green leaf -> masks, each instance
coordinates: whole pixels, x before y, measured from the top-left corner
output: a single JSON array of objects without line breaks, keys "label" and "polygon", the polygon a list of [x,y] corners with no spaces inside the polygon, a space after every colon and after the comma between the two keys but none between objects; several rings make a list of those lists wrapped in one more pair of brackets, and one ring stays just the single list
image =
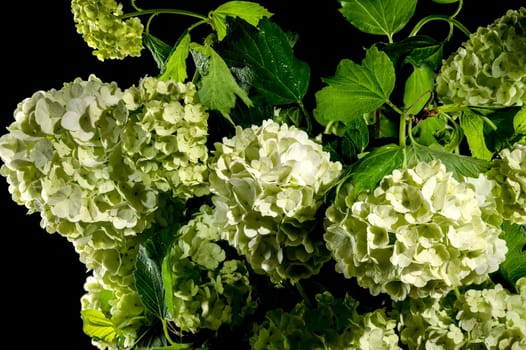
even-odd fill
[{"label": "green leaf", "polygon": [[363,152],[369,143],[369,131],[368,127],[366,123],[363,119],[355,119],[346,124],[348,129],[344,136],[343,146],[344,144],[343,152],[349,156],[354,157]]},{"label": "green leaf", "polygon": [[253,26],[257,26],[260,20],[265,17],[270,18],[273,14],[262,6],[254,2],[248,1],[230,1],[221,5],[209,14],[211,24],[217,33],[218,40],[220,41],[224,39],[227,33],[226,17],[231,17],[236,18],[237,16]]},{"label": "green leaf", "polygon": [[515,115],[513,119],[513,124],[516,136],[517,135],[526,135],[526,105],[524,105]]},{"label": "green leaf", "polygon": [[324,140],[324,148],[331,153],[333,158],[341,161],[345,163],[350,163],[361,153],[365,150],[369,142],[369,132],[368,125],[363,118],[353,120],[347,123],[337,122],[332,123],[326,128],[325,133],[338,136],[334,138],[328,137],[329,141]]},{"label": "green leaf", "polygon": [[143,243],[148,253],[148,256],[155,262],[157,266],[161,267],[165,257],[171,248],[176,238],[176,235],[181,226],[186,223],[186,218],[184,214],[185,210],[189,210],[189,208],[183,199],[173,198],[169,193],[163,193],[159,195],[159,208],[156,212],[156,219],[155,223],[143,232],[143,236],[148,237]]},{"label": "green leaf", "polygon": [[143,35],[143,42],[146,48],[148,48],[153,57],[154,61],[155,61],[160,72],[165,71],[165,63],[170,54],[172,47],[164,42],[160,39],[154,36],[149,33],[145,32]]},{"label": "green leaf", "polygon": [[363,192],[372,190],[376,187],[383,177],[391,173],[394,169],[398,168],[402,165],[404,156],[403,151],[400,147],[394,144],[387,144],[376,148],[355,163],[353,164],[350,177],[354,187],[354,192],[356,196]]},{"label": "green leaf", "polygon": [[328,85],[315,94],[317,106],[314,110],[314,116],[321,125],[326,125],[331,121],[340,121],[347,122],[354,119],[362,118],[364,114],[374,111],[388,101],[395,84],[395,73],[393,65],[386,53],[379,50],[374,46],[366,50],[366,55],[360,66],[349,59],[342,60],[337,67],[335,77],[321,79]]},{"label": "green leaf", "polygon": [[189,349],[194,344],[190,343],[175,343],[177,344],[172,344],[168,346],[160,347],[151,347],[150,350],[180,350]]},{"label": "green leaf", "polygon": [[421,66],[413,67],[413,71],[409,76],[405,84],[405,86],[403,98],[404,106],[407,110],[409,114],[417,115],[427,103],[433,91],[435,75],[431,67],[424,65]]},{"label": "green leaf", "polygon": [[340,0],[341,8],[339,10],[348,21],[362,32],[378,35],[387,35],[391,42],[394,34],[402,29],[408,22],[414,14],[416,8],[417,0]]},{"label": "green leaf", "polygon": [[406,38],[405,38],[400,41],[388,44],[382,47],[382,51],[386,52],[391,59],[397,69],[400,69],[404,64],[409,63],[415,66],[429,65],[434,70],[441,66],[443,55],[443,44],[431,37],[424,35],[418,35]]},{"label": "green leaf", "polygon": [[412,130],[413,137],[417,144],[433,148],[435,150],[439,150],[451,152],[457,148],[462,139],[463,135],[460,128],[451,126],[446,116],[440,114],[435,116],[431,116],[419,121]]},{"label": "green leaf", "polygon": [[189,54],[189,47],[191,38],[189,33],[185,32],[180,38],[175,47],[168,58],[164,69],[159,77],[160,80],[166,80],[170,79],[179,82],[184,82],[187,77],[187,69],[186,60]]},{"label": "green leaf", "polygon": [[476,158],[487,160],[491,160],[493,153],[487,148],[484,135],[484,126],[485,122],[483,118],[479,115],[475,113],[470,112],[466,112],[461,115],[460,120],[460,125],[467,140],[472,156]]},{"label": "green leaf", "polygon": [[[240,126],[243,128],[248,128],[254,125],[260,125],[264,119],[265,120],[274,115],[275,111],[273,106],[262,101],[261,97],[255,96],[251,96],[251,99],[255,107],[248,107],[244,104],[237,103],[235,107],[231,112],[230,115],[235,124]],[[281,110],[280,114],[284,112]]]},{"label": "green leaf", "polygon": [[431,147],[422,146],[417,144],[412,144],[408,149],[407,155],[408,159],[408,164],[412,164],[417,161],[421,161],[428,162],[434,159],[440,160],[445,166],[448,171],[452,172],[455,177],[459,180],[461,180],[465,177],[478,177],[480,173],[486,172],[489,168],[489,161],[478,159],[472,157],[460,155],[438,149],[435,149]]},{"label": "green leaf", "polygon": [[522,277],[526,277],[526,226],[512,223],[508,221],[504,221],[502,226],[503,232],[501,238],[505,240],[508,248],[505,260],[499,265],[499,273],[509,284],[514,286],[518,279]]},{"label": "green leaf", "polygon": [[94,339],[98,339],[110,343],[114,340],[117,335],[117,329],[110,320],[108,320],[102,312],[98,310],[94,309],[87,309],[81,311],[81,316],[83,320],[83,332],[87,335]]},{"label": "green leaf", "polygon": [[195,43],[191,43],[190,48],[192,54],[198,70],[202,77],[199,85],[198,94],[201,102],[210,109],[219,111],[224,117],[231,121],[229,113],[236,103],[236,96],[240,98],[247,106],[252,106],[252,102],[249,98],[247,92],[240,87],[223,59],[218,55],[216,51],[209,46],[205,46]]},{"label": "green leaf", "polygon": [[137,255],[136,268],[134,272],[135,284],[137,291],[143,303],[147,309],[149,311],[160,319],[164,319],[167,314],[167,310],[165,305],[164,292],[164,286],[162,276],[157,263],[149,256],[145,247],[141,244]]},{"label": "green leaf", "polygon": [[521,108],[517,106],[501,108],[496,110],[490,109],[486,110],[482,109],[476,109],[476,112],[486,116],[496,128],[490,127],[488,123],[485,124],[485,137],[487,148],[495,153],[500,151],[501,149],[510,145],[516,142],[517,135],[515,129],[515,117]]},{"label": "green leaf", "polygon": [[164,291],[164,302],[166,309],[166,318],[173,319],[172,310],[174,310],[174,306],[173,299],[174,295],[173,290],[173,276],[172,272],[173,260],[172,255],[167,254],[162,263],[161,268],[161,274],[163,283]]},{"label": "green leaf", "polygon": [[227,37],[225,48],[221,53],[228,63],[238,75],[238,79],[254,89],[268,103],[272,105],[282,105],[294,103],[302,100],[306,93],[310,82],[310,68],[308,64],[296,58],[288,37],[279,26],[266,18],[260,21],[258,29],[248,26],[243,22],[234,20],[233,25],[232,36]]},{"label": "green leaf", "polygon": [[413,137],[419,145],[429,146],[434,145],[442,145],[444,136],[447,138],[447,134],[449,130],[447,127],[446,119],[439,115],[438,116],[430,117],[422,120],[412,129]]}]

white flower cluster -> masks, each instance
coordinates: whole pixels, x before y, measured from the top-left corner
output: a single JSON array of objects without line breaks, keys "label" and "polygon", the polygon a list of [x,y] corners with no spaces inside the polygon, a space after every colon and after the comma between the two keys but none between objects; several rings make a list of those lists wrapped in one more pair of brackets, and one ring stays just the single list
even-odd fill
[{"label": "white flower cluster", "polygon": [[499,152],[498,157],[492,160],[492,166],[487,176],[498,184],[495,196],[501,214],[506,219],[517,224],[526,224],[526,144],[522,143],[515,143],[511,148],[506,148]]},{"label": "white flower cluster", "polygon": [[[76,79],[59,90],[40,91],[19,103],[15,112],[15,120],[8,128],[9,132],[0,138],[0,156],[3,162],[0,174],[6,177],[14,201],[41,215],[41,224],[49,233],[58,232],[74,245],[80,260],[92,274],[87,280],[85,286],[86,293],[82,298],[82,310],[86,312],[100,312],[118,331],[122,339],[132,344],[139,328],[144,325],[145,309],[136,290],[133,273],[139,246],[145,239],[141,233],[159,218],[158,212],[161,208],[167,215],[169,205],[163,202],[161,195],[185,200],[192,196],[207,194],[206,185],[208,151],[206,147],[208,115],[202,106],[195,101],[195,87],[192,83],[182,84],[146,77],[136,86],[123,91],[114,83],[104,83],[92,74],[88,80]],[[115,346],[100,343],[101,348]]]},{"label": "white flower cluster", "polygon": [[200,196],[208,193],[207,175],[208,171],[206,163],[208,158],[208,149],[206,145],[208,134],[208,116],[203,105],[198,104],[195,85],[171,81],[162,81],[152,77],[146,77],[141,79],[138,85],[125,90],[123,99],[130,114],[129,121],[124,128],[122,136],[122,146],[127,165],[135,168],[143,184],[154,187],[162,192],[171,192],[173,196],[180,198],[188,198],[196,195]]},{"label": "white flower cluster", "polygon": [[[70,83],[66,83],[61,90],[40,91],[19,103],[15,113],[15,120],[8,128],[9,132],[0,138],[0,156],[3,162],[1,174],[6,177],[14,201],[27,207],[30,212],[41,212],[42,226],[50,232],[58,232],[72,240],[84,234],[104,240],[103,236],[118,237],[142,231],[148,224],[149,214],[156,208],[155,191],[128,177],[129,168],[123,165],[120,148],[121,134],[129,116],[122,99],[123,93],[115,83],[104,83],[92,74],[87,81],[77,79]],[[138,186],[142,188],[142,198],[138,201],[130,201]]]},{"label": "white flower cluster", "polygon": [[213,208],[204,204],[191,220],[179,229],[176,239],[168,255],[170,266],[173,296],[173,310],[170,310],[175,323],[182,331],[196,333],[200,329],[208,329],[217,330],[224,324],[230,324],[238,322],[249,312],[255,308],[255,302],[252,298],[252,288],[249,282],[248,271],[243,261],[234,259],[227,259],[225,251],[219,243],[220,239],[220,233],[215,225],[214,219]]},{"label": "white flower cluster", "polygon": [[497,270],[507,251],[506,242],[498,237],[501,233],[500,220],[485,220],[491,210],[491,206],[481,209],[481,190],[474,182],[457,181],[441,162],[434,160],[428,163],[420,162],[412,167],[395,170],[383,179],[377,188],[371,193],[363,193],[355,201],[351,196],[352,189],[342,190],[326,213],[326,232],[324,237],[336,263],[336,270],[348,278],[356,277],[359,284],[375,295],[386,293],[394,300],[402,300],[408,297],[439,297],[457,287],[472,283],[480,283],[488,278],[488,274]]},{"label": "white flower cluster", "polygon": [[480,348],[489,349],[506,349],[517,350],[526,348],[526,278],[522,278],[517,281],[516,286],[518,293],[512,293],[499,284],[481,289],[469,289],[455,297],[451,296],[441,299],[411,299],[408,304],[398,304],[400,314],[399,318],[400,340],[410,349],[433,349],[454,350]]},{"label": "white flower cluster", "polygon": [[139,87],[121,91],[115,83],[104,83],[92,74],[88,80],[76,79],[59,90],[41,91],[19,103],[15,113],[15,120],[8,128],[9,132],[0,138],[0,156],[3,162],[0,174],[6,177],[14,201],[25,206],[32,212],[40,212],[43,226],[50,232],[58,232],[72,241],[85,236],[86,244],[92,243],[100,248],[123,236],[135,235],[149,226],[158,204],[158,193],[172,190],[174,196],[186,198],[202,190],[196,183],[204,179],[207,171],[206,160],[207,113],[193,99],[195,89],[191,83],[184,85],[167,82],[154,82],[152,77],[142,80]]},{"label": "white flower cluster", "polygon": [[323,240],[313,236],[316,232],[316,218],[317,210],[323,202],[325,192],[333,185],[340,175],[342,167],[340,163],[331,161],[328,153],[324,152],[320,144],[310,139],[306,132],[286,124],[279,124],[271,120],[266,120],[259,126],[243,129],[237,126],[236,135],[231,138],[224,138],[222,143],[216,143],[214,156],[210,163],[210,188],[226,240],[244,256],[258,273],[268,274],[273,281],[278,282],[287,279],[295,279],[307,277],[318,271],[328,255],[324,246]]},{"label": "white flower cluster", "polygon": [[505,15],[498,19],[488,26],[478,28],[460,48],[443,62],[441,69],[436,79],[436,89],[439,100],[447,104],[453,103],[478,106],[522,106],[526,100],[526,8],[522,7],[517,10],[508,10]]},{"label": "white flower cluster", "polygon": [[292,310],[274,309],[267,312],[264,321],[256,325],[249,340],[251,350],[309,349],[366,350],[384,349],[389,350],[401,350],[397,333],[397,319],[389,317],[384,308],[381,308],[361,314],[357,312],[358,302],[348,295],[338,299],[327,292],[314,295],[317,302],[307,305],[303,302],[296,304]]},{"label": "white flower cluster", "polygon": [[133,273],[138,249],[141,241],[139,236],[125,238],[112,249],[93,249],[88,245],[84,245],[79,242],[75,242],[75,246],[80,255],[81,261],[85,261],[88,268],[92,269],[92,274],[86,278],[84,285],[85,294],[81,298],[81,312],[100,312],[100,316],[110,323],[119,336],[111,342],[101,339],[92,339],[92,343],[100,349],[116,349],[115,344],[121,343],[129,347],[133,345],[139,334],[139,329],[147,323],[145,306],[136,290]]},{"label": "white flower cluster", "polygon": [[346,344],[342,344],[341,348],[345,350],[352,350],[356,349],[365,350],[374,350],[378,349],[395,350],[403,350],[399,345],[399,337],[397,333],[397,324],[396,320],[391,318],[386,314],[385,310],[380,308],[363,315],[360,321],[360,325],[358,329],[354,329],[351,327],[352,340]]}]

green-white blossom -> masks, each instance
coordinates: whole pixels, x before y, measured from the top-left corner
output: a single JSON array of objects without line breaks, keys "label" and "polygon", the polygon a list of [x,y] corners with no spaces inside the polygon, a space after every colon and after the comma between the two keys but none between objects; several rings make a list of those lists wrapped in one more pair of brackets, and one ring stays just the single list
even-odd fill
[{"label": "green-white blossom", "polygon": [[123,99],[127,108],[130,112],[130,118],[123,131],[122,140],[123,156],[127,165],[136,169],[136,177],[146,186],[151,186],[162,192],[170,192],[174,197],[187,198],[208,193],[208,170],[207,166],[208,154],[208,149],[206,145],[208,133],[208,114],[204,106],[198,102],[195,85],[191,83],[181,83],[170,80],[166,81],[159,80],[153,77],[143,77],[138,84],[125,90]]},{"label": "green-white blossom", "polygon": [[515,10],[508,10],[506,14],[487,26],[478,28],[453,54],[443,61],[441,69],[436,79],[436,92],[441,103],[480,106],[492,106],[496,107],[509,106],[521,106],[526,102],[526,7]]},{"label": "green-white blossom", "polygon": [[458,310],[456,317],[459,325],[466,334],[467,342],[472,346],[478,345],[490,349],[521,349],[526,348],[526,278],[522,278],[517,281],[517,294],[512,293],[499,284],[494,287],[480,290],[474,289],[468,290],[459,297],[455,305]]},{"label": "green-white blossom", "polygon": [[434,160],[428,163],[420,162],[409,168],[397,169],[383,179],[376,189],[369,193],[362,193],[356,201],[351,195],[352,186],[344,187],[326,213],[326,232],[324,237],[336,263],[336,270],[348,278],[356,277],[359,284],[375,295],[385,293],[395,300],[402,300],[409,296],[417,298],[430,296],[437,298],[453,289],[463,285],[484,282],[491,273],[497,270],[507,251],[506,243],[501,237],[500,220],[487,220],[489,210],[481,210],[478,189],[473,183],[457,181],[440,161]]},{"label": "green-white blossom", "polygon": [[87,277],[84,287],[85,292],[80,299],[85,332],[89,334],[90,323],[94,323],[98,327],[105,326],[105,337],[101,337],[99,332],[99,337],[92,336],[92,344],[102,350],[116,350],[124,348],[129,349],[133,347],[140,334],[140,328],[144,326],[148,321],[145,316],[145,308],[136,290],[131,286],[115,284],[106,285],[103,281],[103,277],[99,276],[99,270],[96,270],[92,275]]},{"label": "green-white blossom", "polygon": [[453,350],[458,350],[463,349],[466,343],[465,334],[455,319],[455,309],[451,304],[450,298],[411,298],[395,305],[399,313],[397,327],[400,335],[400,339],[405,348],[409,350],[418,349]]},{"label": "green-white blossom", "polygon": [[195,333],[202,329],[218,330],[223,324],[235,324],[241,322],[244,316],[254,311],[256,303],[252,298],[252,289],[247,268],[244,261],[233,259],[228,259],[220,241],[220,233],[214,221],[213,209],[204,204],[197,213],[184,225],[179,229],[174,243],[167,257],[169,261],[171,288],[173,295],[173,307],[170,311],[174,322],[182,331]]},{"label": "green-white blossom", "polygon": [[309,138],[306,132],[295,127],[266,120],[261,125],[243,129],[238,126],[234,136],[215,144],[215,151],[210,163],[210,187],[223,237],[244,256],[257,273],[268,274],[272,281],[279,282],[288,279],[294,280],[307,277],[317,272],[328,258],[328,253],[321,238],[320,228],[316,221],[318,208],[323,204],[324,196],[338,178],[342,167],[340,163],[331,161],[328,153],[324,151],[321,144]]},{"label": "green-white blossom", "polygon": [[494,195],[497,200],[498,207],[503,217],[517,224],[526,224],[526,143],[517,143],[512,146],[504,149],[499,152],[498,157],[492,160],[491,164],[491,168],[488,173],[488,177],[494,180],[498,185]]},{"label": "green-white blossom", "polygon": [[328,292],[316,294],[314,305],[308,305],[304,302],[297,303],[289,312],[282,309],[274,309],[267,312],[264,321],[253,326],[252,334],[249,340],[251,350],[270,350],[295,349],[318,350],[330,349],[347,350],[400,350],[399,344],[399,338],[396,331],[397,319],[389,317],[384,308],[378,309],[361,314],[357,310],[358,302],[348,295],[337,299]]},{"label": "green-white blossom", "polygon": [[41,225],[49,232],[58,232],[73,241],[81,236],[92,236],[101,242],[140,232],[150,224],[151,216],[157,205],[157,190],[130,175],[137,171],[124,163],[121,148],[122,133],[128,120],[129,113],[122,99],[124,92],[114,83],[105,83],[92,74],[88,80],[76,79],[72,82],[64,84],[61,90],[40,91],[19,103],[14,113],[15,120],[8,128],[9,132],[0,138],[0,156],[4,162],[0,173],[6,177],[13,200],[18,204],[26,206],[30,212],[39,212],[42,218]]},{"label": "green-white blossom", "polygon": [[395,307],[399,311],[398,324],[401,342],[408,350],[419,349],[440,349],[444,350],[467,349],[496,349],[517,350],[525,348],[526,344],[526,278],[522,277],[516,284],[517,293],[511,292],[499,284],[487,283],[481,287],[462,288],[461,292],[449,294],[439,299],[426,298],[418,299],[410,299],[403,303],[397,303]]},{"label": "green-white blossom", "polygon": [[0,156],[3,162],[0,174],[6,177],[14,201],[41,215],[43,227],[50,232],[58,232],[72,241],[82,240],[98,248],[111,247],[124,236],[136,235],[149,226],[158,207],[159,193],[170,193],[173,197],[186,198],[207,193],[207,116],[202,105],[194,101],[195,85],[163,81],[148,77],[141,80],[138,85],[123,91],[114,83],[105,83],[92,74],[88,80],[76,79],[59,90],[40,91],[19,103],[14,114],[15,120],[8,128],[9,132],[0,138]]},{"label": "green-white blossom", "polygon": [[114,0],[71,0],[71,8],[77,32],[81,35],[88,46],[94,49],[93,53],[99,60],[103,61],[106,59],[122,59],[128,56],[136,57],[140,56],[143,48],[142,37],[144,27],[139,18],[135,17],[123,19],[123,5]]}]

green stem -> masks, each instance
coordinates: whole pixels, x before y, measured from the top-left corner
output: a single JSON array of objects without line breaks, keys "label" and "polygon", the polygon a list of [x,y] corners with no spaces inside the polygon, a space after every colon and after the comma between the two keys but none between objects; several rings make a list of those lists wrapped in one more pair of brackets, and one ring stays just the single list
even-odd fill
[{"label": "green stem", "polygon": [[308,131],[309,135],[312,130],[311,118],[310,114],[306,108],[301,100],[300,100],[297,102],[300,109],[305,117],[305,118],[307,125],[307,133]]},{"label": "green stem", "polygon": [[171,338],[169,329],[168,328],[168,323],[165,319],[161,319],[161,321],[163,329],[164,334],[168,342],[172,345],[178,344]]},{"label": "green stem", "polygon": [[138,5],[137,7],[136,0],[130,0],[131,6],[135,9],[137,10],[135,11],[140,11],[142,10]]},{"label": "green stem", "polygon": [[197,13],[191,11],[176,9],[169,9],[163,8],[165,9],[149,9],[132,12],[124,14],[119,18],[123,19],[145,15],[149,15],[168,14],[183,15],[198,18],[202,20],[207,20],[207,17]]},{"label": "green stem", "polygon": [[447,114],[448,113],[461,112],[465,112],[470,111],[469,107],[464,106],[456,104],[445,104],[447,105],[443,105],[436,107],[436,109],[439,114],[443,113]]},{"label": "green stem", "polygon": [[497,130],[497,126],[487,117],[485,116],[481,116],[482,120],[489,125],[492,130],[495,131]]},{"label": "green stem", "polygon": [[300,294],[307,305],[311,305],[311,302],[305,291],[298,280],[294,284],[299,293]]},{"label": "green stem", "polygon": [[386,104],[389,106],[397,113],[400,115],[399,132],[399,145],[401,148],[405,148],[406,146],[407,128],[407,124],[410,117],[410,115],[399,108],[393,103],[387,99]]},{"label": "green stem", "polygon": [[401,148],[405,148],[407,144],[406,140],[407,134],[406,135],[407,129],[407,120],[405,116],[406,115],[401,115],[400,119],[399,128],[399,145]]},{"label": "green stem", "polygon": [[[468,37],[471,33],[468,28],[464,26],[464,25],[454,18],[450,16],[436,14],[434,15],[430,15],[423,18],[415,25],[413,29],[409,35],[409,37],[415,36],[422,28],[426,24],[430,22],[435,20],[448,22],[452,26],[456,27],[460,30]],[[452,34],[451,30],[446,40],[450,39]]]},{"label": "green stem", "polygon": [[451,16],[451,18],[455,18],[460,12],[463,7],[463,0],[459,0],[458,3],[458,5],[456,10]]}]

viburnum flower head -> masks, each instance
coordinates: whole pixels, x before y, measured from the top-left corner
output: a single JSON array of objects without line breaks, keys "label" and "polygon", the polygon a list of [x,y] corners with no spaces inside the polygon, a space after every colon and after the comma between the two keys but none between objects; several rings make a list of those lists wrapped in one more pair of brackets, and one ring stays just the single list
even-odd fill
[{"label": "viburnum flower head", "polygon": [[204,328],[214,330],[218,329],[225,324],[235,324],[241,322],[244,316],[255,309],[255,302],[252,298],[252,289],[249,278],[249,273],[244,261],[240,260],[227,258],[227,254],[220,244],[220,233],[215,224],[213,209],[206,205],[202,205],[189,221],[179,229],[174,243],[169,253],[171,289],[173,296],[173,308],[171,312],[174,322],[182,331],[195,333]]},{"label": "viburnum flower head", "polygon": [[512,147],[506,148],[500,151],[498,157],[492,160],[491,168],[487,176],[492,179],[498,184],[497,188],[498,192],[495,194],[500,211],[503,217],[517,224],[526,224],[526,143],[515,143]]},{"label": "viburnum flower head", "polygon": [[287,279],[297,279],[309,276],[319,270],[328,256],[322,239],[311,237],[317,232],[316,218],[317,210],[323,202],[323,196],[339,177],[342,167],[340,163],[331,161],[329,153],[323,151],[321,144],[309,138],[306,132],[293,126],[278,123],[271,120],[264,120],[261,125],[243,129],[238,126],[235,135],[215,144],[215,151],[210,163],[210,188],[217,211],[218,222],[223,226],[224,238],[241,253],[258,273],[268,274],[273,281],[278,282]]},{"label": "viburnum flower head", "polygon": [[399,314],[398,328],[400,333],[401,342],[410,349],[456,349],[454,350],[481,348],[488,349],[522,349],[526,347],[526,276],[516,281],[516,293],[511,292],[500,284],[492,285],[492,281],[482,288],[472,288],[457,294],[451,294],[439,299],[424,298],[420,299],[411,299],[407,302],[395,304]]},{"label": "viburnum flower head", "polygon": [[141,327],[144,327],[147,322],[146,310],[136,290],[130,286],[124,285],[113,284],[109,286],[104,284],[98,271],[95,271],[92,276],[88,276],[84,284],[85,294],[80,298],[82,315],[86,318],[93,318],[99,321],[102,319],[111,324],[116,331],[114,336],[110,338],[108,337],[93,338],[91,343],[100,349],[114,350],[121,349],[123,345],[126,348],[131,348],[139,336]]},{"label": "viburnum flower head", "polygon": [[71,8],[77,32],[81,34],[88,46],[94,49],[93,53],[99,60],[103,61],[106,59],[123,59],[128,56],[135,57],[139,57],[143,48],[142,37],[144,27],[139,18],[134,17],[123,20],[120,16],[123,16],[123,5],[113,0],[72,0],[71,4]]},{"label": "viburnum flower head", "polygon": [[[8,128],[9,132],[0,138],[0,155],[4,163],[1,174],[7,178],[14,201],[27,207],[30,212],[40,212],[43,227],[50,232],[58,232],[72,240],[83,234],[116,237],[140,232],[149,222],[149,215],[156,208],[156,191],[128,176],[135,171],[123,165],[120,148],[121,135],[128,118],[128,112],[122,100],[123,92],[115,83],[106,83],[92,75],[86,80],[78,78],[66,84],[59,90],[40,91],[19,103],[15,112],[15,120]],[[105,240],[99,236],[99,243]]]},{"label": "viburnum flower head", "polygon": [[147,76],[140,80],[138,86],[133,86],[125,90],[123,97],[126,107],[130,112],[130,119],[123,132],[122,139],[123,156],[129,166],[137,169],[142,183],[155,188],[162,192],[170,192],[174,197],[187,198],[197,195],[203,195],[208,193],[207,179],[208,175],[207,161],[208,157],[208,149],[206,145],[208,134],[208,114],[204,106],[198,102],[195,84],[176,82],[172,80],[164,81]]},{"label": "viburnum flower head", "polygon": [[436,89],[439,100],[447,104],[459,104],[479,106],[522,106],[526,100],[526,8],[522,7],[517,10],[508,10],[505,15],[485,27],[479,27],[458,50],[443,61],[442,67],[436,79]]},{"label": "viburnum flower head", "polygon": [[438,297],[459,286],[474,283],[480,283],[488,279],[488,274],[497,270],[507,251],[506,242],[499,237],[501,231],[500,226],[484,220],[488,213],[480,208],[477,181],[468,182],[456,180],[439,160],[428,162],[418,162],[412,167],[394,170],[390,175],[385,176],[377,188],[369,193],[363,193],[355,200],[351,197],[352,186],[344,187],[326,213],[326,232],[324,237],[336,263],[336,270],[348,278],[356,277],[359,284],[375,295],[385,293],[395,300],[402,300],[408,297]]}]

